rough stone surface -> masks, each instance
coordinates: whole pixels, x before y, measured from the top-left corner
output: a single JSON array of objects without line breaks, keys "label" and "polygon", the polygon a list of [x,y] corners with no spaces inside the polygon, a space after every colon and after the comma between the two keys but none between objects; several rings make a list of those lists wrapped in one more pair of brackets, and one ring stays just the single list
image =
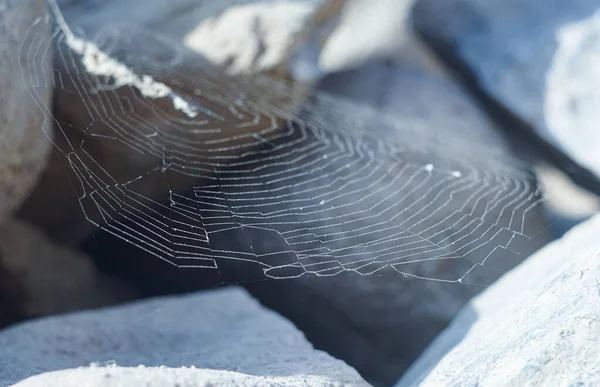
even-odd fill
[{"label": "rough stone surface", "polygon": [[102,28],[107,22],[114,25],[124,24],[148,28],[181,43],[203,55],[232,74],[249,73],[260,73],[271,70],[288,61],[289,51],[294,44],[297,36],[311,21],[311,16],[325,0],[211,0],[199,2],[192,0],[176,0],[168,3],[158,0],[149,1],[137,0],[124,2],[113,0],[99,2],[94,0],[70,0],[63,8],[67,21],[83,28],[87,34],[92,34]]},{"label": "rough stone surface", "polygon": [[[134,2],[103,2],[98,4],[76,1],[66,8],[63,14],[67,27],[73,31],[73,38],[55,42],[61,54],[55,62],[57,83],[53,114],[61,129],[54,141],[58,149],[35,190],[18,215],[37,225],[54,238],[70,244],[78,243],[92,232],[95,226],[91,221],[100,214],[82,211],[82,197],[91,191],[72,170],[73,165],[84,163],[104,184],[113,180],[120,183],[131,181],[136,190],[151,199],[167,199],[170,191],[174,192],[190,188],[199,177],[182,174],[157,173],[157,166],[167,161],[157,150],[132,152],[127,141],[115,141],[115,130],[119,132],[122,120],[128,121],[129,131],[125,137],[147,130],[151,126],[159,132],[166,131],[168,136],[178,136],[181,130],[172,123],[185,119],[183,125],[221,125],[213,119],[203,123],[191,120],[187,110],[181,108],[201,110],[205,108],[220,110],[218,103],[199,95],[200,86],[190,87],[194,81],[202,83],[202,89],[210,99],[210,88],[227,93],[232,100],[237,99],[238,85],[243,82],[230,79],[225,73],[216,72],[214,64],[179,43],[184,37],[169,28],[186,24],[175,20],[179,17],[189,16],[184,12],[190,1],[173,3],[171,18],[164,18],[163,1],[136,4],[143,12],[135,12],[128,9]],[[250,113],[242,116],[232,111],[222,112],[226,120],[219,133],[201,137],[203,141],[229,135],[238,130],[236,124],[248,119]],[[307,91],[300,85],[283,98],[264,95],[266,99],[278,99],[278,105],[297,106]],[[223,2],[205,2],[197,9],[196,22],[226,8]],[[107,113],[103,108],[107,97],[116,108],[116,112]],[[186,130],[187,141],[194,141],[199,135]],[[146,85],[146,73],[151,73],[158,79]],[[91,141],[84,141],[89,132],[98,137]],[[166,25],[158,23],[156,18],[173,23]],[[199,153],[210,152],[211,147],[207,145]],[[76,46],[94,50],[72,50]],[[110,83],[97,90],[99,83]],[[128,20],[131,14],[137,15],[135,20]],[[77,35],[83,27],[85,35]],[[264,119],[258,125],[268,125]],[[248,140],[242,137],[238,144]],[[65,60],[65,55],[74,59]]]},{"label": "rough stone surface", "polygon": [[[187,383],[194,380],[213,385],[259,385],[272,385],[285,384],[308,386],[368,386],[353,369],[341,361],[313,348],[293,325],[275,314],[262,308],[241,289],[230,288],[219,291],[145,301],[120,307],[49,318],[23,324],[0,332],[0,385],[4,386],[44,372],[55,371],[111,361],[124,367],[134,367],[142,364],[149,367],[170,367],[163,369],[136,368],[82,369],[41,376],[22,383],[26,386],[61,386],[81,382],[81,386],[93,385],[107,373],[113,375],[107,382],[109,386],[138,385],[140,381],[149,382],[152,377],[156,386],[159,379],[168,383],[158,385],[174,385],[178,380]],[[206,370],[175,369],[192,366]],[[231,374],[214,370],[233,371]]]},{"label": "rough stone surface", "polygon": [[3,305],[7,303],[23,318],[40,316],[111,304],[133,298],[134,292],[123,284],[101,277],[97,269],[83,253],[55,244],[38,230],[19,220],[12,219],[6,221],[0,228],[0,279],[2,283],[0,287],[0,299]]},{"label": "rough stone surface", "polygon": [[399,382],[398,387],[419,385],[426,386],[535,385],[592,386],[600,380],[599,348],[600,332],[600,306],[599,297],[600,266],[598,262],[600,255],[600,214],[577,226],[561,239],[552,243],[503,277],[464,308],[451,324],[434,342]]},{"label": "rough stone surface", "polygon": [[183,387],[337,387],[369,385],[365,383],[345,382],[321,376],[315,375],[271,376],[250,375],[237,372],[192,368],[142,367],[95,367],[74,369],[45,373],[25,380],[16,384],[15,387],[123,387],[137,386],[156,387],[174,386]]},{"label": "rough stone surface", "polygon": [[[93,241],[108,248],[99,259],[127,266],[146,286],[169,280],[179,292],[185,286],[204,287],[202,275],[209,273],[224,283],[253,283],[247,287],[264,302],[292,319],[316,346],[349,363],[371,380],[390,385],[468,300],[546,241],[545,222],[540,218],[536,183],[526,161],[518,160],[512,148],[457,86],[420,72],[392,66],[360,69],[342,82],[357,86],[334,84],[330,89],[370,104],[370,108],[314,93],[301,113],[291,90],[258,77],[230,79],[219,72],[203,70],[200,59],[150,31],[140,33],[107,25],[94,33],[94,39],[110,58],[89,46],[82,55],[62,49],[59,64],[76,68],[58,67],[66,89],[57,93],[57,115],[65,133],[73,136],[76,170],[86,193],[66,214],[81,211],[80,202],[99,223],[104,215],[112,216],[105,228],[122,239],[120,243]],[[171,266],[157,270],[155,263],[169,261],[184,265],[213,264],[203,270]],[[261,149],[254,159],[240,157],[240,149]],[[114,70],[117,81],[108,81],[98,74]],[[388,114],[399,109],[393,118],[372,108],[387,107]],[[256,168],[238,170],[245,162],[258,163]],[[368,77],[372,85],[368,92],[359,90]],[[76,48],[86,45],[76,39],[65,40]],[[227,145],[211,155],[224,136]],[[151,98],[151,94],[162,90],[164,98]],[[143,199],[144,211],[134,211]],[[273,135],[266,142],[259,133]],[[238,183],[251,179],[252,186]],[[333,193],[327,184],[336,185]]]},{"label": "rough stone surface", "polygon": [[315,82],[328,74],[355,69],[368,62],[387,59],[424,68],[439,74],[446,74],[445,69],[433,57],[427,48],[414,33],[411,23],[410,15],[414,0],[382,0],[375,2],[367,0],[329,0],[313,15],[313,21],[306,25],[307,29],[298,40],[288,66],[293,78],[308,82]]},{"label": "rough stone surface", "polygon": [[445,79],[425,69],[395,61],[376,61],[364,65],[357,69],[331,75],[321,81],[316,87],[320,90],[336,96],[373,107],[383,114],[389,115],[404,123],[406,127],[418,127],[431,126],[430,131],[443,137],[454,133],[458,138],[465,136],[474,142],[473,154],[478,151],[477,147],[491,146],[499,153],[505,153],[515,159],[521,157],[512,147],[512,143],[475,103],[473,99],[457,84],[451,80]]},{"label": "rough stone surface", "polygon": [[231,74],[245,74],[260,73],[276,69],[286,63],[297,38],[305,28],[310,28],[310,19],[321,0],[297,1],[264,2],[245,4],[231,7],[217,17],[213,17],[203,21],[193,30],[184,37],[184,43],[190,48],[196,51],[224,69]]},{"label": "rough stone surface", "polygon": [[595,0],[562,1],[494,0],[452,0],[441,2],[433,0],[422,0],[417,3],[414,14],[416,29],[447,56],[466,65],[480,87],[500,103],[535,127],[538,134],[563,150],[579,163],[600,175],[600,162],[597,152],[589,152],[600,147],[598,124],[599,99],[597,86],[600,39],[598,37],[600,4]]},{"label": "rough stone surface", "polygon": [[325,72],[334,72],[358,66],[368,59],[395,56],[412,37],[408,17],[413,4],[413,0],[382,0],[375,2],[364,0],[351,0],[346,2],[346,6],[341,11],[338,24],[323,46],[323,50],[319,58],[319,65]]},{"label": "rough stone surface", "polygon": [[[0,0],[0,222],[5,220],[11,212],[15,210],[28,195],[47,161],[52,135],[52,128],[45,114],[50,104],[51,89],[43,86],[51,79],[51,56],[41,63],[35,59],[50,39],[50,27],[42,20],[48,16],[46,0]],[[37,39],[32,46],[32,50],[23,49],[24,43],[31,42],[34,35]],[[38,93],[40,104],[36,104],[29,93]]]}]

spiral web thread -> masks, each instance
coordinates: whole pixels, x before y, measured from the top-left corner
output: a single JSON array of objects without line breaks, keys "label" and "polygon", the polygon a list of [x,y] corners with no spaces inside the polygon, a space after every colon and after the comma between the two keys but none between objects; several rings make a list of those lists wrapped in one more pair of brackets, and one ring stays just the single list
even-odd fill
[{"label": "spiral web thread", "polygon": [[[291,278],[309,274],[327,276],[350,272],[366,275],[387,272],[431,280],[459,282],[492,257],[518,256],[515,246],[534,237],[540,230],[528,229],[528,218],[543,201],[529,167],[473,135],[464,140],[442,135],[433,128],[404,125],[369,108],[313,92],[303,101],[290,88],[261,77],[232,79],[207,66],[186,67],[190,55],[185,49],[151,32],[112,26],[97,32],[93,42],[71,32],[53,1],[49,2],[54,16],[35,22],[21,47],[27,58],[22,75],[33,85],[30,92],[38,105],[56,124],[54,144],[76,175],[81,207],[88,220],[98,227],[177,267],[216,270],[233,263],[251,264],[262,277]],[[54,115],[39,96],[41,89],[50,87],[77,102],[87,123],[77,126]],[[94,152],[99,145],[118,148],[140,162],[130,168],[114,160],[97,159]],[[430,276],[424,265],[451,264],[453,277]],[[37,30],[49,22],[55,29],[50,43],[38,38]],[[42,77],[40,67],[53,60],[56,64],[52,79]],[[160,194],[147,188],[162,186]],[[156,50],[145,55],[143,48]]]}]

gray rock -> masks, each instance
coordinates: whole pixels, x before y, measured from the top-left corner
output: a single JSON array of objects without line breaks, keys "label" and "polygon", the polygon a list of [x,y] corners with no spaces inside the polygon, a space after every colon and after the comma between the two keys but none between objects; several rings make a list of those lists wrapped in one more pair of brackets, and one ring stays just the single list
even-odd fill
[{"label": "gray rock", "polygon": [[[174,385],[178,381],[189,383],[195,381],[220,385],[276,385],[281,384],[327,386],[368,386],[352,368],[322,352],[314,350],[301,333],[290,323],[262,307],[242,290],[230,288],[218,291],[144,301],[111,309],[105,309],[44,319],[19,325],[0,332],[0,385],[4,386],[41,373],[85,366],[94,363],[113,362],[125,367],[134,367],[141,364],[151,367],[168,367],[161,369],[88,368],[40,376],[22,383],[26,386],[36,386],[91,385],[138,385],[140,381],[169,382],[161,385]],[[176,369],[191,366],[208,370]],[[218,372],[214,370],[233,371],[233,373]],[[99,384],[98,379],[111,384]],[[113,375],[107,381],[105,374]]]},{"label": "gray rock", "polygon": [[[52,134],[52,128],[46,114],[50,105],[51,89],[45,85],[53,80],[50,75],[52,62],[51,55],[46,56],[45,61],[35,61],[47,48],[50,41],[50,28],[47,22],[48,13],[46,0],[0,0],[0,192],[0,222],[4,221],[21,203],[29,193],[47,162]],[[29,96],[31,92],[38,93],[38,104]]]},{"label": "gray rock", "polygon": [[365,0],[349,0],[346,4],[340,15],[338,24],[325,43],[319,59],[320,68],[328,73],[357,67],[371,58],[393,57],[402,49],[411,38],[411,30],[408,20],[414,0],[380,0],[376,2]]},{"label": "gray rock", "polygon": [[109,281],[101,275],[87,256],[79,251],[60,245],[49,239],[39,230],[26,223],[16,219],[9,219],[0,226],[0,265],[7,274],[8,279],[0,288],[0,299],[13,304],[23,317],[37,317],[50,314],[63,313],[81,309],[107,305],[132,299],[136,293],[129,287],[116,281]]},{"label": "gray rock", "polygon": [[565,152],[574,160],[600,176],[600,161],[596,152],[589,150],[600,147],[599,123],[598,68],[597,61],[600,54],[599,21],[600,2],[596,0],[551,1],[507,0],[450,0],[446,1],[422,0],[416,4],[414,15],[415,27],[447,57],[466,66],[479,87],[515,114],[534,127],[538,135]]},{"label": "gray rock", "polygon": [[563,237],[545,248],[504,276],[462,310],[449,327],[439,336],[399,382],[397,386],[427,386],[548,385],[593,386],[600,380],[599,346],[600,336],[599,268],[600,248],[598,237],[600,230],[600,214],[577,226]]}]

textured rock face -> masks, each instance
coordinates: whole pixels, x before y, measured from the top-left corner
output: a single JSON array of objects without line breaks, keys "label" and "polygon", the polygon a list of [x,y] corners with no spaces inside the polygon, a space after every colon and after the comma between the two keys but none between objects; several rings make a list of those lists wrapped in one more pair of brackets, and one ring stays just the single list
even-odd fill
[{"label": "textured rock face", "polygon": [[12,219],[0,226],[0,270],[5,273],[5,277],[0,277],[3,283],[0,289],[0,297],[11,305],[20,316],[29,318],[51,314],[63,313],[84,308],[98,307],[133,298],[134,292],[118,282],[111,282],[101,276],[86,255],[71,249],[57,245],[38,230],[23,222]]},{"label": "textured rock face", "polygon": [[[4,220],[10,212],[14,211],[28,195],[47,161],[52,135],[52,129],[46,114],[50,105],[51,89],[45,85],[52,82],[51,72],[52,60],[50,54],[42,61],[38,60],[50,39],[50,27],[46,20],[48,13],[46,0],[0,0],[0,222]],[[31,97],[32,93],[38,94],[39,105]]]},{"label": "textured rock face", "polygon": [[[290,90],[257,77],[233,80],[220,72],[203,69],[201,60],[152,32],[107,26],[92,33],[103,54],[67,33],[56,66],[64,81],[57,93],[57,116],[74,149],[64,169],[72,169],[78,193],[64,214],[81,214],[81,209],[130,247],[137,246],[132,253],[121,245],[100,258],[128,264],[147,284],[156,284],[167,278],[181,289],[184,275],[196,288],[204,285],[200,275],[209,272],[221,283],[255,282],[247,287],[264,302],[292,319],[317,346],[346,361],[376,382],[393,384],[402,372],[469,299],[545,241],[545,224],[539,215],[540,198],[526,161],[518,160],[510,146],[458,87],[423,73],[393,66],[362,69],[327,89],[385,109],[394,116],[315,93],[298,114],[298,101]],[[155,262],[172,262],[171,270],[156,270]],[[64,139],[57,139],[60,148],[69,149]],[[370,88],[361,92],[367,78]]]},{"label": "textured rock face", "polygon": [[[82,369],[40,376],[22,383],[26,386],[51,386],[76,385],[87,386],[107,374],[113,375],[108,385],[137,385],[139,381],[161,380],[167,382],[160,385],[175,385],[177,381],[190,380],[202,381],[204,385],[253,385],[368,386],[352,368],[320,351],[316,351],[290,323],[261,307],[242,290],[232,288],[221,291],[146,301],[120,307],[45,319],[16,326],[0,333],[0,385],[6,385],[43,372],[85,366],[91,363],[113,361],[122,366],[135,367],[140,364],[155,367],[165,366],[171,368],[159,369],[132,368]],[[191,366],[208,370],[176,369]],[[235,371],[230,374],[213,370]]]},{"label": "textured rock face", "polygon": [[413,386],[420,382],[423,386],[531,385],[595,385],[600,378],[599,351],[600,329],[600,305],[598,296],[600,245],[598,237],[600,230],[600,217],[598,215],[576,227],[559,240],[546,247],[498,281],[464,308],[451,324],[434,342],[401,380],[397,386]]},{"label": "textured rock face", "polygon": [[589,151],[600,147],[600,137],[597,130],[599,101],[597,84],[598,74],[599,41],[598,34],[600,4],[596,0],[552,1],[500,0],[451,0],[442,2],[423,0],[416,5],[414,14],[416,29],[447,56],[464,64],[484,91],[533,126],[538,134],[567,153],[577,162],[600,175],[600,162],[596,152]]},{"label": "textured rock face", "polygon": [[546,78],[544,105],[544,116],[548,132],[570,154],[586,167],[600,175],[600,132],[598,128],[600,121],[600,59],[600,3],[596,3],[597,8],[594,13],[580,20],[573,21],[562,26],[556,32],[557,48],[549,67]]},{"label": "textured rock face", "polygon": [[439,74],[445,74],[445,70],[432,56],[430,52],[414,33],[411,23],[411,11],[414,4],[414,0],[382,0],[375,2],[368,0],[328,0],[316,13],[299,40],[289,61],[288,68],[294,78],[307,82],[316,82],[328,74],[355,69],[370,61],[391,60],[420,67]]}]

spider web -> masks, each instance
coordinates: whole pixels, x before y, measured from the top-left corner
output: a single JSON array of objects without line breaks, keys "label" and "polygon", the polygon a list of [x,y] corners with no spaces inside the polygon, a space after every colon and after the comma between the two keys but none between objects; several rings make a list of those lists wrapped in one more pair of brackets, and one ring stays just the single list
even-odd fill
[{"label": "spider web", "polygon": [[[71,31],[53,0],[49,2],[55,19],[38,20],[21,46],[28,63],[22,73],[37,104],[55,123],[54,145],[74,173],[82,211],[90,223],[177,267],[219,271],[229,264],[250,264],[258,277],[292,278],[310,274],[326,277],[348,271],[364,275],[386,272],[439,281],[459,282],[494,255],[509,260],[519,255],[514,246],[532,239],[539,230],[528,229],[529,219],[543,200],[530,167],[471,128],[465,140],[415,122],[404,123],[366,107],[312,91],[304,100],[291,88],[263,77],[231,78],[208,65],[199,66],[203,59],[153,32],[124,26],[106,26],[89,39],[81,32]],[[75,112],[79,121],[57,116],[42,101],[40,90],[49,87],[86,110]],[[429,275],[423,264],[452,264],[451,277]],[[38,27],[49,22],[55,27],[49,46],[35,34]],[[52,79],[40,78],[39,66],[45,65],[54,60],[55,68]],[[99,146],[116,150],[112,157],[97,158],[95,151]],[[120,157],[126,154],[132,165],[123,166]]]}]

